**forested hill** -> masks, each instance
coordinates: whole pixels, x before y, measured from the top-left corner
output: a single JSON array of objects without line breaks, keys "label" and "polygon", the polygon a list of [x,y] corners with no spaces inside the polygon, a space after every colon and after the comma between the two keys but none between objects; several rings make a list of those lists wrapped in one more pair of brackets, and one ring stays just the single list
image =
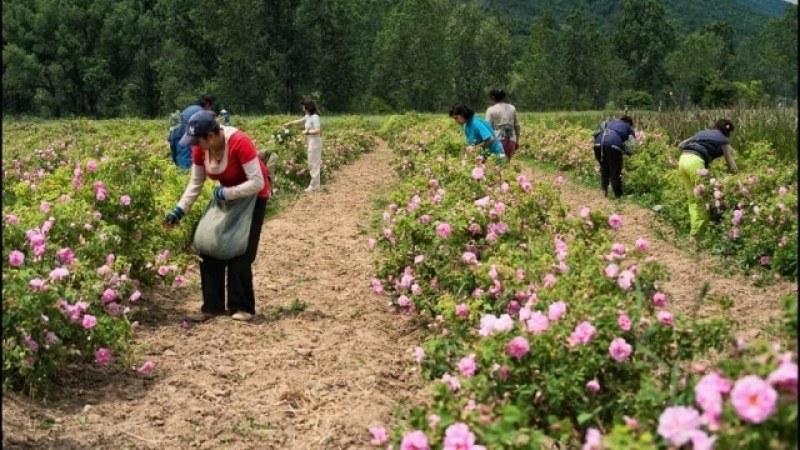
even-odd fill
[{"label": "forested hill", "polygon": [[[712,21],[721,21],[731,24],[734,31],[734,41],[738,42],[742,39],[758,32],[769,19],[782,15],[788,3],[783,0],[669,0],[664,3],[667,16],[675,25],[679,32],[689,33]],[[573,8],[581,11],[606,30],[623,25],[618,23],[622,0],[480,0],[483,7],[492,15],[497,15],[501,22],[506,23],[511,31],[515,49],[519,49],[536,17],[547,11],[551,12],[560,24]]]},{"label": "forested hill", "polygon": [[163,117],[206,93],[217,97],[217,106],[238,115],[298,111],[298,100],[305,94],[317,99],[323,112],[391,113],[409,111],[446,111],[456,100],[485,108],[488,87],[502,85],[522,110],[596,109],[621,105],[644,108],[699,106],[703,107],[790,102],[797,98],[797,6],[777,0],[236,0],[3,0],[3,114],[49,117]]}]

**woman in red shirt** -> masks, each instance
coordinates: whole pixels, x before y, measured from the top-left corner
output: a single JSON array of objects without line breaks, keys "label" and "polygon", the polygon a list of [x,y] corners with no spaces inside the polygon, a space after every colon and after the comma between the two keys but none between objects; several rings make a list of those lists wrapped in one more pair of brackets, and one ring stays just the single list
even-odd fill
[{"label": "woman in red shirt", "polygon": [[222,260],[201,254],[200,272],[203,297],[203,305],[199,314],[189,316],[189,320],[204,321],[216,315],[226,314],[225,298],[226,291],[225,272],[228,271],[227,295],[227,310],[234,320],[249,321],[255,313],[255,298],[253,286],[252,264],[255,259],[270,190],[267,167],[258,157],[256,148],[249,136],[233,127],[219,125],[212,111],[200,111],[193,115],[189,121],[186,133],[179,144],[192,146],[192,165],[189,183],[180,200],[166,218],[167,226],[173,226],[178,223],[200,195],[204,181],[208,178],[219,182],[212,195],[222,200],[230,200],[257,195],[253,213],[246,254],[226,260]]}]

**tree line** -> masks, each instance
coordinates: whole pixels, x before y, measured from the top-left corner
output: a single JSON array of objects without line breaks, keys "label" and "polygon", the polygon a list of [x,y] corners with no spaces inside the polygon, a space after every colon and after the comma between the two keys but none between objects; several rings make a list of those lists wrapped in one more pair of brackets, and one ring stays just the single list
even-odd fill
[{"label": "tree line", "polygon": [[601,27],[593,17],[574,9],[563,19],[546,12],[536,17],[521,52],[514,52],[506,21],[484,9],[477,1],[439,0],[242,0],[234,2],[194,0],[6,0],[3,7],[3,115],[27,114],[44,117],[158,117],[186,106],[204,92],[216,96],[218,106],[235,114],[296,113],[300,97],[312,94],[326,112],[386,113],[408,111],[443,111],[455,101],[463,101],[480,108],[486,105],[489,86],[505,86],[513,102],[522,110],[592,109],[608,107],[666,108],[695,106],[708,107],[795,101],[797,94],[797,6],[789,5],[784,15],[769,21],[750,37],[736,42],[731,24],[717,20],[687,34],[681,34],[667,17],[662,0],[621,0],[621,11],[613,27]]}]

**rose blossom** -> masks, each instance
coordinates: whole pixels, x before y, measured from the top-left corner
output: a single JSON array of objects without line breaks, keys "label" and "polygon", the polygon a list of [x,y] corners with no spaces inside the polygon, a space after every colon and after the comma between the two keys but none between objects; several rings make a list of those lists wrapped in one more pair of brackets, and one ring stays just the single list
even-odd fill
[{"label": "rose blossom", "polygon": [[596,329],[590,322],[584,321],[577,325],[575,329],[568,339],[568,342],[573,346],[579,344],[586,344],[590,343],[593,339],[596,333]]},{"label": "rose blossom", "polygon": [[739,416],[744,420],[754,424],[758,424],[763,422],[774,413],[776,406],[778,397],[777,393],[770,384],[759,377],[754,375],[749,375],[737,380],[731,392],[731,403]]},{"label": "rose blossom", "polygon": [[105,348],[100,348],[95,351],[95,363],[100,366],[107,366],[111,361],[112,353],[109,349]]},{"label": "rose blossom", "polygon": [[549,325],[549,321],[547,317],[541,312],[537,311],[532,313],[530,317],[527,321],[527,327],[528,331],[532,333],[537,335],[542,333],[548,329]]},{"label": "rose blossom", "polygon": [[797,393],[798,379],[798,366],[790,361],[786,361],[781,363],[779,367],[768,376],[767,381],[772,384],[787,390],[795,394]]},{"label": "rose blossom", "polygon": [[148,360],[141,366],[136,370],[139,374],[146,375],[152,371],[154,369],[155,365],[153,362]]},{"label": "rose blossom", "polygon": [[372,437],[370,444],[375,445],[381,445],[389,441],[389,437],[387,432],[384,427],[372,427],[368,430],[371,433]]},{"label": "rose blossom", "polygon": [[618,316],[618,320],[617,322],[619,327],[624,331],[628,331],[631,329],[632,323],[630,319],[627,315],[623,313]]},{"label": "rose blossom", "polygon": [[632,347],[626,342],[624,338],[615,338],[611,343],[609,347],[609,354],[615,361],[620,362],[627,360],[630,355],[632,351]]},{"label": "rose blossom", "polygon": [[657,292],[653,295],[652,299],[653,303],[656,307],[664,307],[666,303],[666,295],[661,292]]},{"label": "rose blossom", "polygon": [[622,217],[617,214],[613,214],[608,218],[608,223],[611,228],[615,230],[619,229],[622,225],[623,224]]},{"label": "rose blossom", "polygon": [[470,430],[469,426],[464,423],[458,422],[449,426],[445,431],[445,435],[443,445],[443,450],[485,450],[485,447],[480,445],[475,445],[475,435]]},{"label": "rose blossom", "polygon": [[9,253],[9,264],[14,267],[19,267],[24,264],[25,256],[23,253],[17,250],[15,250]]},{"label": "rose blossom", "polygon": [[521,359],[524,355],[528,353],[530,348],[527,339],[521,336],[517,336],[510,341],[507,345],[507,350],[509,354],[512,358]]},{"label": "rose blossom", "polygon": [[603,450],[602,435],[598,429],[592,427],[587,430],[585,437],[585,441],[582,450]]},{"label": "rose blossom", "polygon": [[661,436],[672,444],[679,447],[689,441],[691,433],[699,428],[701,424],[700,415],[694,408],[678,406],[666,408],[659,418],[658,432]]},{"label": "rose blossom", "polygon": [[551,321],[556,321],[560,319],[565,314],[567,309],[566,305],[563,301],[559,301],[550,305],[548,312],[548,319]]},{"label": "rose blossom", "polygon": [[672,314],[666,311],[659,311],[657,314],[657,319],[660,323],[668,326],[672,326],[674,322],[674,318]]},{"label": "rose blossom", "polygon": [[443,239],[447,239],[450,235],[452,232],[452,228],[449,224],[445,223],[439,223],[441,224],[437,225],[436,230],[437,234]]},{"label": "rose blossom", "polygon": [[425,356],[425,352],[423,348],[418,346],[417,346],[413,348],[414,358],[416,362],[421,364],[423,361]]},{"label": "rose blossom", "polygon": [[410,432],[405,435],[404,436],[401,443],[400,450],[430,450],[430,448],[427,437],[423,431],[415,430],[417,431]]},{"label": "rose blossom", "polygon": [[468,377],[473,377],[477,369],[474,355],[468,355],[461,359],[458,364],[459,373],[463,376]]}]

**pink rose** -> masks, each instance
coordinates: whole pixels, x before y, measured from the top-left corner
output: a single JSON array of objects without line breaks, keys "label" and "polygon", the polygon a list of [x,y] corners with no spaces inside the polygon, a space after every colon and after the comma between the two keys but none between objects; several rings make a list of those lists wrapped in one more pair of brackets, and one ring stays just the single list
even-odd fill
[{"label": "pink rose", "polygon": [[447,239],[450,235],[452,232],[452,228],[449,224],[445,223],[441,223],[436,227],[436,231],[439,236],[443,239]]},{"label": "pink rose", "polygon": [[627,360],[630,355],[632,351],[632,346],[627,343],[624,338],[615,338],[611,343],[609,347],[609,353],[614,361],[621,362]]},{"label": "pink rose", "polygon": [[509,354],[512,358],[520,359],[529,352],[530,347],[528,342],[525,338],[521,336],[517,336],[510,341],[507,345],[507,350]]},{"label": "pink rose", "polygon": [[463,262],[468,265],[476,265],[479,263],[475,254],[471,252],[464,252],[462,255],[462,262]]},{"label": "pink rose", "polygon": [[19,267],[24,264],[25,256],[22,252],[15,250],[10,252],[9,257],[9,264],[14,267]]},{"label": "pink rose", "polygon": [[782,362],[779,367],[768,376],[767,381],[772,384],[787,390],[795,394],[797,393],[798,379],[798,366],[790,361]]},{"label": "pink rose", "polygon": [[631,329],[632,323],[630,319],[627,315],[628,314],[621,314],[618,316],[618,320],[617,322],[619,327],[624,331],[628,331]]},{"label": "pink rose", "polygon": [[597,379],[593,379],[586,383],[586,387],[591,393],[595,393],[599,392],[601,388],[599,383]]},{"label": "pink rose", "polygon": [[613,229],[616,230],[620,228],[622,226],[623,222],[622,217],[617,214],[613,214],[609,217],[608,221],[608,225]]},{"label": "pink rose", "polygon": [[530,317],[527,321],[527,327],[528,331],[536,335],[540,334],[547,330],[549,326],[549,321],[547,316],[545,316],[542,312],[537,311],[532,313]]},{"label": "pink rose", "polygon": [[95,363],[100,366],[107,366],[111,361],[112,357],[112,353],[109,349],[105,348],[101,348],[96,350],[94,356],[95,354]]},{"label": "pink rose", "polygon": [[389,439],[388,433],[384,427],[372,427],[368,430],[371,433],[372,437],[370,444],[375,445],[381,445],[386,443]]},{"label": "pink rose", "polygon": [[421,364],[423,362],[425,355],[424,349],[422,347],[416,346],[418,347],[414,347],[413,351],[416,362]]},{"label": "pink rose", "polygon": [[459,373],[463,376],[468,378],[474,376],[477,368],[474,355],[470,355],[461,359],[458,364]]},{"label": "pink rose", "polygon": [[474,445],[476,440],[474,433],[471,432],[469,426],[464,423],[458,422],[449,426],[445,431],[445,435],[443,443],[443,450],[477,450],[481,449],[486,450],[483,446]]},{"label": "pink rose", "polygon": [[596,333],[596,329],[590,322],[584,321],[577,325],[573,332],[568,339],[569,344],[572,346],[579,344],[586,344],[590,343],[593,339]]},{"label": "pink rose", "polygon": [[657,314],[657,319],[660,323],[668,326],[672,326],[674,323],[674,318],[672,314],[666,311],[659,311]]},{"label": "pink rose", "polygon": [[753,375],[749,375],[737,380],[731,392],[731,403],[739,416],[744,420],[750,423],[757,424],[762,423],[774,413],[777,404],[778,394],[769,383],[757,376]]},{"label": "pink rose", "polygon": [[690,439],[691,433],[699,428],[701,424],[699,412],[693,408],[677,406],[667,408],[659,418],[658,432],[661,436],[672,444],[679,447],[687,443]]},{"label": "pink rose", "polygon": [[96,326],[97,322],[96,317],[91,315],[87,314],[83,316],[82,324],[83,328],[88,330],[93,328]]},{"label": "pink rose", "polygon": [[664,307],[666,303],[666,295],[661,292],[657,292],[653,295],[652,299],[653,303],[656,307]]},{"label": "pink rose", "polygon": [[556,321],[560,319],[566,312],[567,306],[563,301],[559,301],[550,305],[548,312],[548,319],[551,321]]},{"label": "pink rose", "polygon": [[626,291],[631,289],[633,283],[635,279],[635,275],[629,270],[624,270],[618,275],[617,282],[620,288]]}]

